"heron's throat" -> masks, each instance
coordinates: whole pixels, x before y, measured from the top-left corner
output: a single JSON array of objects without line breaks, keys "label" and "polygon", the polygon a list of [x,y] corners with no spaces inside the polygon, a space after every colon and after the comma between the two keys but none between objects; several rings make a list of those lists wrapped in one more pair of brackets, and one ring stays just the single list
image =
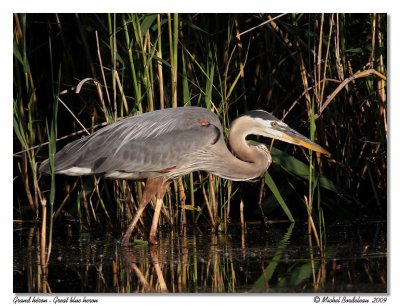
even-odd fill
[{"label": "heron's throat", "polygon": [[260,158],[260,154],[264,155],[265,153],[259,151],[256,147],[248,145],[246,141],[247,136],[254,133],[254,122],[248,117],[240,117],[232,123],[231,129],[229,135],[229,144],[232,152],[242,160],[246,162],[252,163],[256,163],[259,158]]},{"label": "heron's throat", "polygon": [[247,144],[246,137],[251,134],[255,134],[254,121],[250,118],[245,116],[237,119],[232,123],[231,130],[229,136],[229,144],[232,151],[238,158],[232,157],[236,160],[230,160],[226,162],[232,164],[230,168],[232,169],[236,168],[236,172],[241,173],[243,177],[247,176],[248,179],[256,177],[265,172],[271,163],[271,157],[267,149],[256,146],[251,146]]}]

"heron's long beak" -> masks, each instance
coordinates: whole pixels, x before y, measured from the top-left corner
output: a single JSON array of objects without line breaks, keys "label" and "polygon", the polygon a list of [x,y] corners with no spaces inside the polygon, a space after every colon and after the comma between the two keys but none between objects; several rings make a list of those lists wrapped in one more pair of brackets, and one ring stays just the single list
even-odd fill
[{"label": "heron's long beak", "polygon": [[273,135],[272,137],[275,139],[302,146],[311,150],[328,155],[329,157],[330,153],[319,145],[313,142],[306,137],[292,129],[286,125],[282,126],[283,125],[277,125],[273,127],[272,126],[273,131],[271,131]]}]

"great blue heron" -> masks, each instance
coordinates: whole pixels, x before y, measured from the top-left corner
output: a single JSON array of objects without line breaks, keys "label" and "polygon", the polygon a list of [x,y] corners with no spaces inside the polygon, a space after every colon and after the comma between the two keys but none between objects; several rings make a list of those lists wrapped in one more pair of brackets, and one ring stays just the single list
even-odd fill
[{"label": "great blue heron", "polygon": [[[146,206],[155,194],[156,198],[155,210],[149,237],[149,243],[157,244],[156,235],[162,200],[171,179],[196,171],[202,170],[233,181],[249,180],[257,177],[267,170],[273,160],[265,145],[248,145],[245,138],[251,134],[259,135],[302,146],[321,153],[329,154],[326,150],[289,127],[268,112],[261,110],[250,111],[233,121],[229,135],[229,145],[236,157],[229,151],[224,140],[222,127],[217,115],[206,109],[198,107],[182,107],[159,110],[127,118],[103,128],[88,136],[75,141],[67,145],[55,155],[55,173],[74,176],[98,174],[108,178],[121,179],[146,179],[145,189],[135,215],[121,241],[122,245],[127,245],[133,230]],[[40,166],[40,172],[50,173],[49,163],[46,159]]]}]

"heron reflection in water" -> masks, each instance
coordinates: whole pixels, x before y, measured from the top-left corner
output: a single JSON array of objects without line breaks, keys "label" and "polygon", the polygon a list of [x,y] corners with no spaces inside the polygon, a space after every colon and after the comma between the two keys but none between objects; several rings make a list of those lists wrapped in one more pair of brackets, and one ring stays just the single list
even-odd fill
[{"label": "heron reflection in water", "polygon": [[[156,197],[155,209],[148,242],[157,244],[157,229],[163,198],[171,180],[194,171],[206,171],[223,178],[235,181],[243,181],[256,178],[266,171],[272,162],[270,153],[265,145],[249,145],[246,141],[246,137],[251,134],[272,138],[301,146],[325,154],[329,154],[325,149],[297,132],[268,112],[261,110],[250,111],[233,121],[229,135],[229,143],[232,153],[228,149],[224,140],[222,126],[216,114],[206,109],[198,107],[183,107],[159,110],[127,118],[103,128],[88,136],[75,141],[67,145],[55,155],[55,173],[73,176],[90,175],[101,175],[107,178],[141,180],[146,179],[146,185],[137,210],[122,239],[122,245],[128,245],[132,233],[145,208],[152,198]],[[50,173],[49,163],[47,159],[40,165],[40,172]]]}]

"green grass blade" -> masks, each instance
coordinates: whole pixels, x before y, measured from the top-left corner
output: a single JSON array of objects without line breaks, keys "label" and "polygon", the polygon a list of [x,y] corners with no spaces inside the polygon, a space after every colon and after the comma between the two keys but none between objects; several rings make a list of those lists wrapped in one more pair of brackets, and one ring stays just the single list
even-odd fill
[{"label": "green grass blade", "polygon": [[267,171],[264,175],[264,181],[272,192],[282,208],[290,221],[290,222],[294,222],[294,219],[286,203],[280,193],[275,183],[272,178],[268,172]]},{"label": "green grass blade", "polygon": [[[276,148],[272,148],[271,152],[273,163],[279,165],[286,171],[292,174],[305,180],[309,180],[309,165],[306,164],[292,156]],[[316,174],[318,177],[319,183],[322,188],[332,191],[336,193],[342,193],[342,191],[330,180],[323,176]]]},{"label": "green grass blade", "polygon": [[226,100],[228,100],[233,91],[236,86],[237,83],[240,78],[240,70],[238,74],[237,75],[237,76],[234,81],[230,87],[226,97]]},{"label": "green grass blade", "polygon": [[22,123],[23,122],[21,113],[20,112],[18,108],[17,102],[14,99],[13,115],[13,125],[14,131],[17,137],[20,142],[23,149],[26,150],[28,149],[28,142],[26,136],[24,132],[25,130]]},{"label": "green grass blade", "polygon": [[191,104],[190,95],[189,84],[187,75],[186,64],[184,53],[183,49],[182,51],[182,73],[183,71],[182,80],[182,87],[183,101],[183,105],[186,106],[190,106]]},{"label": "green grass blade", "polygon": [[144,17],[143,20],[140,25],[140,30],[142,35],[148,31],[149,29],[156,25],[155,20],[156,22],[157,16],[157,14],[149,14]]},{"label": "green grass blade", "polygon": [[206,107],[209,109],[211,109],[212,105],[212,96],[213,88],[214,72],[215,66],[213,62],[210,63],[211,67],[208,67],[207,76],[205,96]]}]

